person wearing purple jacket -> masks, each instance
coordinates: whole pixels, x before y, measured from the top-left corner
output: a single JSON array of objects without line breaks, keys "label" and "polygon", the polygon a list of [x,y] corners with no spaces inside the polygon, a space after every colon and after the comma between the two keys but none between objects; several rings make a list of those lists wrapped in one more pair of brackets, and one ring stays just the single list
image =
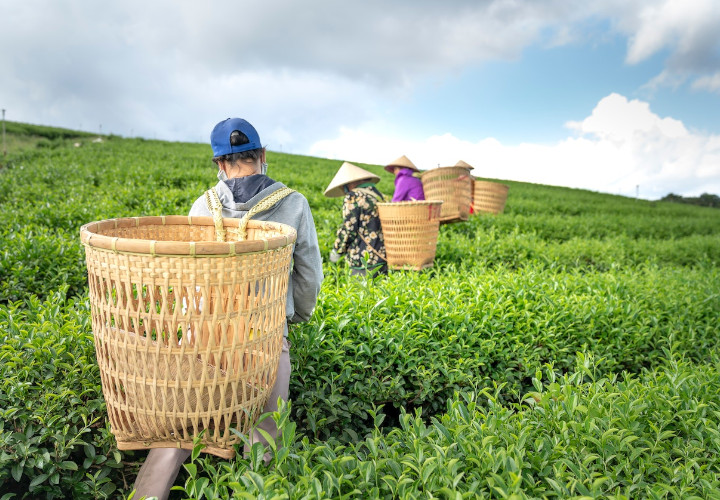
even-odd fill
[{"label": "person wearing purple jacket", "polygon": [[395,190],[391,202],[412,201],[419,201],[425,199],[423,188],[421,180],[414,176],[420,170],[404,155],[384,167],[385,170],[395,175]]}]

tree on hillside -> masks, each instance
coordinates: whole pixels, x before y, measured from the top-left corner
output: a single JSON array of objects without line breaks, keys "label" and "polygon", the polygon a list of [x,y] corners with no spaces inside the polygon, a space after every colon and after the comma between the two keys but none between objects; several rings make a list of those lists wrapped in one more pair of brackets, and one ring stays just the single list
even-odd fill
[{"label": "tree on hillside", "polygon": [[720,197],[717,195],[706,193],[701,194],[699,197],[684,197],[673,193],[669,193],[659,201],[665,201],[703,206],[716,208],[720,208]]}]

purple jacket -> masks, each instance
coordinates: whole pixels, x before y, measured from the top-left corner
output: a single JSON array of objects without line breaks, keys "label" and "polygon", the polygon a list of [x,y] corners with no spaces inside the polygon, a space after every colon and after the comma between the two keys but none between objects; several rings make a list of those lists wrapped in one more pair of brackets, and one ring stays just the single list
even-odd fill
[{"label": "purple jacket", "polygon": [[406,168],[402,168],[395,177],[395,190],[393,195],[392,202],[418,200],[424,200],[425,198],[421,180],[413,176],[413,170]]}]

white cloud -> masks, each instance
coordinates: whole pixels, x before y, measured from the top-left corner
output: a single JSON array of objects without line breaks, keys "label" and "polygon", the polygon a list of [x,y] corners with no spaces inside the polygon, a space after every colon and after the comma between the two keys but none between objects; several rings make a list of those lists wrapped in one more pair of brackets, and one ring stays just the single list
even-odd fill
[{"label": "white cloud", "polygon": [[[472,160],[502,177],[537,177],[545,170],[564,173],[555,178],[577,179],[578,185],[593,188],[591,167],[579,169],[577,159],[592,149],[591,161],[627,165],[635,150],[629,144],[667,151],[665,143],[708,139],[690,134],[682,140],[682,130],[670,121],[654,122],[648,109],[637,103],[615,104],[638,119],[632,134],[646,138],[627,141],[628,121],[607,122],[610,118],[592,115],[577,128],[586,135],[551,146],[527,144],[511,147],[489,139],[472,144],[444,134],[421,141],[399,139],[399,131],[379,138],[384,110],[399,100],[412,101],[415,82],[442,78],[486,61],[519,59],[530,45],[558,46],[591,36],[584,28],[595,22],[606,36],[605,23],[629,37],[627,61],[636,64],[658,53],[668,53],[667,69],[650,83],[655,85],[682,84],[693,79],[695,90],[720,90],[717,56],[720,16],[715,0],[605,0],[601,2],[569,2],[565,0],[459,0],[447,3],[428,0],[338,2],[333,0],[223,1],[198,2],[187,0],[149,2],[137,0],[103,3],[86,0],[26,0],[2,4],[0,17],[11,20],[0,31],[0,64],[3,74],[0,102],[8,111],[8,119],[91,130],[146,137],[207,142],[208,132],[219,118],[238,114],[254,121],[270,148],[302,153],[313,143],[315,151],[354,159],[373,154],[372,162],[383,162],[415,147],[426,166]],[[699,172],[714,171],[706,150]],[[457,155],[449,159],[437,152],[444,149]],[[543,159],[550,167],[528,168]],[[342,130],[337,139],[321,142]]]},{"label": "white cloud", "polygon": [[[616,16],[618,28],[629,37],[628,48],[626,59],[629,64],[637,64],[659,53],[667,52],[666,66],[662,73],[649,82],[649,86],[665,85],[676,86],[697,75],[703,75],[717,71],[719,62],[717,52],[720,47],[720,11],[716,0],[658,0],[650,2],[637,2],[633,9],[623,11],[621,15]],[[705,88],[702,82],[695,88]]]},{"label": "white cloud", "polygon": [[689,135],[682,122],[671,118],[661,118],[650,111],[650,105],[646,102],[635,100],[628,101],[625,97],[613,93],[600,101],[590,116],[581,122],[568,122],[568,127],[584,134],[590,134],[601,140],[607,140],[620,145],[640,135],[647,137],[661,137],[665,139],[675,139]]},{"label": "white cloud", "polygon": [[[322,73],[259,70],[244,72],[240,74],[198,77],[191,75],[174,79],[170,90],[178,95],[184,96],[185,106],[170,105],[158,110],[158,115],[177,115],[179,119],[174,129],[166,131],[172,136],[181,136],[199,129],[202,142],[207,142],[210,131],[218,120],[230,116],[242,116],[251,121],[262,133],[262,141],[272,149],[288,152],[300,152],[306,148],[307,137],[322,137],[326,130],[334,128],[337,122],[347,122],[352,123],[365,120],[370,116],[377,113],[378,94],[357,82]],[[202,124],[185,117],[208,117]]]},{"label": "white cloud", "polygon": [[693,83],[692,87],[695,89],[700,89],[707,90],[713,92],[720,93],[720,70],[711,75],[706,76],[696,79]]},{"label": "white cloud", "polygon": [[433,136],[421,141],[396,141],[362,129],[343,129],[335,140],[318,141],[310,149],[310,154],[351,161],[384,164],[402,154],[406,155],[421,169],[453,165],[461,159],[476,167],[472,174],[480,177],[511,180],[581,188],[635,197],[638,186],[640,197],[655,200],[671,192],[687,196],[698,195],[704,192],[720,193],[720,136],[690,133],[679,120],[660,117],[651,111],[647,103],[612,94],[600,101],[590,115],[584,121],[567,123],[569,128],[579,134],[552,145],[530,144],[506,146],[491,137],[475,143],[461,140],[449,134]]},{"label": "white cloud", "polygon": [[2,71],[33,83],[48,98],[61,98],[65,93],[82,90],[84,99],[100,98],[102,88],[125,94],[153,86],[180,75],[232,76],[248,72],[287,70],[327,74],[377,88],[401,89],[420,76],[444,74],[490,60],[512,60],[520,57],[524,49],[535,43],[553,46],[571,43],[582,36],[584,21],[607,19],[629,38],[628,61],[634,64],[667,49],[672,72],[684,64],[698,71],[716,55],[720,14],[713,0],[606,0],[602,2],[568,2],[564,0],[468,0],[445,3],[429,1],[367,2],[338,2],[330,0],[292,0],[231,2],[216,0],[210,2],[129,0],[105,4],[84,0],[70,0],[60,3],[47,0],[28,0],[3,6],[3,18],[14,19],[0,30],[0,44],[13,49],[0,52]]}]

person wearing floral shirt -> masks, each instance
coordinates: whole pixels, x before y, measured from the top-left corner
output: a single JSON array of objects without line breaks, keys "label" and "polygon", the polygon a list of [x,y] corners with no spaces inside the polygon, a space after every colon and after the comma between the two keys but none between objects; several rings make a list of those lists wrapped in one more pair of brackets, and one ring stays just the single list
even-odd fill
[{"label": "person wearing floral shirt", "polygon": [[343,222],[337,231],[336,238],[330,256],[331,262],[337,262],[343,254],[351,269],[353,274],[365,274],[369,271],[373,275],[387,273],[387,266],[384,239],[376,203],[386,201],[374,184],[379,181],[379,176],[345,161],[338,171],[325,192],[328,197],[344,196],[343,205]]}]

